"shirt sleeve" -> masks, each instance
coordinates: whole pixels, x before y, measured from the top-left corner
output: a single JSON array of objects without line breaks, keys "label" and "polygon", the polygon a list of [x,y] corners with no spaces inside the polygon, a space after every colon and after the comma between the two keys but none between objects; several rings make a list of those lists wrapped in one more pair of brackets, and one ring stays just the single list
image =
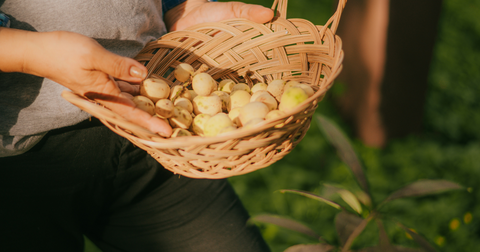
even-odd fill
[{"label": "shirt sleeve", "polygon": [[5,14],[1,12],[0,13],[0,27],[8,27],[6,28],[10,27],[10,18]]},{"label": "shirt sleeve", "polygon": [[162,11],[164,15],[168,10],[169,10],[182,3],[186,1],[187,0],[163,0],[162,3]]}]

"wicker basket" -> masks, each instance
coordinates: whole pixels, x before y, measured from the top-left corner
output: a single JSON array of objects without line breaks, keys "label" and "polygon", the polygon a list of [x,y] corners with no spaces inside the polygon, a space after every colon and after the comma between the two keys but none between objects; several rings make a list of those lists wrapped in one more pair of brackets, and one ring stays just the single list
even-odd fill
[{"label": "wicker basket", "polygon": [[264,122],[254,129],[240,129],[231,134],[212,137],[195,136],[165,139],[143,128],[125,120],[120,116],[105,108],[80,96],[69,93],[63,93],[64,98],[99,119],[113,131],[145,150],[166,168],[175,173],[188,177],[218,179],[244,174],[266,167],[281,159],[287,154],[302,140],[308,129],[314,112],[325,93],[330,87],[342,68],[343,54],[341,40],[335,33],[346,0],[340,0],[337,10],[325,26],[317,26],[304,19],[286,19],[287,0],[275,0],[272,8],[278,12],[273,22],[265,24],[257,24],[244,19],[234,19],[221,22],[196,25],[186,30],[168,33],[156,41],[150,43],[137,55],[136,60],[145,64],[151,76],[163,78],[173,85],[181,84],[173,76],[172,69],[181,62],[188,63],[197,68],[204,64],[208,66],[207,72],[217,80],[229,78],[252,85],[258,81],[267,83],[274,79],[294,80],[312,85],[316,93],[297,108],[281,118]]}]

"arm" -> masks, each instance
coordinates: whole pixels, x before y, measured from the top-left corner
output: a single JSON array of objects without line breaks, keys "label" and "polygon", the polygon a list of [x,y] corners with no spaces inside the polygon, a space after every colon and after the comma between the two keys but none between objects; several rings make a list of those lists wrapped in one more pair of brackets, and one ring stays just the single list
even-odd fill
[{"label": "arm", "polygon": [[[119,114],[124,116],[127,120],[135,122],[151,131],[167,137],[171,134],[171,127],[159,119],[151,116],[147,113],[135,107],[134,103],[129,99],[122,92],[114,78],[134,83],[138,83],[144,79],[147,72],[146,68],[135,60],[114,54],[106,50],[93,39],[76,33],[60,31],[56,32],[33,32],[0,27],[0,72],[20,72],[48,78],[68,88],[74,92],[98,101]],[[126,86],[131,92],[135,89],[122,83],[122,87]]]}]

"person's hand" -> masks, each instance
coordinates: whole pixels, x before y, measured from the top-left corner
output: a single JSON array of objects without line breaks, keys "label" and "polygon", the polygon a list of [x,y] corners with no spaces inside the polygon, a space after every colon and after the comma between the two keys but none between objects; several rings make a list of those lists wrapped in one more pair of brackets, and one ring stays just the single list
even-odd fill
[{"label": "person's hand", "polygon": [[166,13],[164,19],[169,31],[182,30],[196,24],[208,22],[216,22],[233,18],[244,18],[259,23],[265,23],[271,21],[274,16],[273,10],[259,5],[247,4],[239,2],[209,2],[206,0],[187,0],[187,1],[173,8]]},{"label": "person's hand", "polygon": [[[22,72],[48,78],[68,88],[76,93],[99,102],[125,118],[155,133],[165,136],[170,136],[172,129],[167,123],[137,108],[130,97],[138,93],[138,85],[132,85],[128,83],[139,83],[147,76],[147,70],[143,65],[133,59],[117,55],[108,51],[91,38],[73,32],[48,32],[44,33],[28,32],[11,29],[1,29],[0,33],[7,32],[4,40],[0,41],[4,48],[0,50],[0,56],[11,56],[11,64],[3,60],[0,64],[0,71],[13,72],[13,71]],[[11,45],[12,51],[5,50]],[[19,55],[24,56],[19,59]],[[124,81],[116,81],[116,79]]]}]

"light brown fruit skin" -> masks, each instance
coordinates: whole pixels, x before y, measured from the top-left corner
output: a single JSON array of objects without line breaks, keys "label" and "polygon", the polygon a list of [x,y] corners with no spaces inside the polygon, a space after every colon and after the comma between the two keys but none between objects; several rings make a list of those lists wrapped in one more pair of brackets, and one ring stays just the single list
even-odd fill
[{"label": "light brown fruit skin", "polygon": [[227,111],[227,107],[230,102],[230,96],[227,92],[221,91],[215,91],[211,93],[213,94],[211,95],[215,95],[220,97],[222,101],[222,111]]},{"label": "light brown fruit skin", "polygon": [[210,95],[213,91],[217,90],[217,84],[216,82],[209,74],[205,73],[199,73],[194,76],[192,82],[192,87],[195,92],[200,96],[206,96]]},{"label": "light brown fruit skin", "polygon": [[196,116],[195,116],[192,123],[191,127],[193,132],[198,135],[200,136],[204,136],[205,135],[204,133],[205,123],[212,117],[208,114],[200,114]]},{"label": "light brown fruit skin", "polygon": [[283,91],[284,93],[285,81],[281,80],[273,80],[273,81],[269,83],[267,87],[267,91],[278,101],[280,101]]},{"label": "light brown fruit skin", "polygon": [[241,90],[245,91],[249,93],[251,93],[251,90],[249,86],[245,83],[239,83],[235,85],[234,85],[231,93],[235,92],[236,91]]},{"label": "light brown fruit skin", "polygon": [[235,108],[238,107],[242,107],[248,103],[250,102],[251,95],[246,91],[242,90],[237,90],[230,95],[230,102],[228,105],[227,110],[230,111]]},{"label": "light brown fruit skin", "polygon": [[279,110],[282,111],[287,112],[295,108],[300,104],[306,100],[308,99],[308,95],[306,93],[302,88],[294,86],[289,88],[283,93],[279,106]]},{"label": "light brown fruit skin", "polygon": [[136,107],[144,111],[145,111],[151,115],[155,115],[155,104],[147,97],[140,95],[136,96],[131,100],[135,103]]},{"label": "light brown fruit skin", "polygon": [[149,78],[145,80],[144,80],[140,86],[140,95],[147,97],[155,103],[159,100],[162,99],[168,98],[170,93],[170,86],[163,80],[155,78]]},{"label": "light brown fruit skin", "polygon": [[222,112],[222,102],[221,98],[215,95],[205,96],[201,96],[199,95],[193,99],[193,106],[194,112],[196,115],[203,114],[208,114],[212,116],[221,112]]},{"label": "light brown fruit skin", "polygon": [[310,85],[306,84],[298,84],[300,85],[296,85],[296,87],[299,87],[303,89],[308,96],[309,97],[310,97],[315,93],[313,89]]},{"label": "light brown fruit skin", "polygon": [[[261,102],[265,104],[270,109],[268,110],[273,110],[277,109],[278,106],[278,102],[277,101],[270,93],[266,92],[259,92],[257,93],[261,93],[253,99],[252,100],[251,98],[251,102]],[[253,96],[251,97],[253,98]]]},{"label": "light brown fruit skin", "polygon": [[232,92],[233,88],[236,84],[233,80],[229,79],[225,79],[225,80],[220,81],[218,87],[218,91],[223,91],[230,94]]},{"label": "light brown fruit skin", "polygon": [[226,113],[220,113],[211,117],[205,124],[204,128],[204,132],[205,136],[214,136],[218,135],[224,128],[235,126],[231,120]]},{"label": "light brown fruit skin", "polygon": [[185,109],[181,107],[177,106],[174,109],[174,114],[170,119],[169,117],[169,121],[172,127],[176,128],[180,128],[187,129],[189,128],[193,120],[193,119],[190,113]]},{"label": "light brown fruit skin", "polygon": [[178,94],[180,95],[176,98],[178,98],[182,97],[191,100],[193,99],[190,92],[185,88],[181,85],[177,85],[173,87],[172,86],[169,97],[171,101],[174,97]]},{"label": "light brown fruit skin", "polygon": [[233,126],[228,126],[230,127],[226,127],[219,131],[218,135],[223,135],[234,131],[237,130],[237,127]]},{"label": "light brown fruit skin", "polygon": [[296,81],[289,81],[287,82],[286,83],[284,89],[285,90],[290,87],[291,87],[301,84],[300,82]]},{"label": "light brown fruit skin", "polygon": [[285,112],[278,110],[273,110],[271,111],[266,115],[265,120],[273,120],[281,117],[285,115]]},{"label": "light brown fruit skin", "polygon": [[181,97],[179,98],[177,98],[174,102],[174,106],[179,106],[184,108],[188,110],[186,111],[189,111],[189,113],[193,113],[193,106],[192,102],[189,99]]},{"label": "light brown fruit skin", "polygon": [[185,63],[178,64],[174,71],[174,75],[177,80],[181,82],[185,82],[189,80],[192,75],[193,75],[195,71],[193,67],[189,64]]},{"label": "light brown fruit skin", "polygon": [[257,92],[258,91],[263,91],[261,90],[267,91],[267,89],[268,85],[264,83],[258,83],[254,85],[253,85],[251,89],[251,93],[253,94]]},{"label": "light brown fruit skin", "polygon": [[241,108],[240,106],[229,111],[228,115],[233,122],[237,127],[241,127],[242,125],[242,124],[239,117]]},{"label": "light brown fruit skin", "polygon": [[189,89],[188,88],[189,95],[190,93],[190,98],[189,98],[193,103],[193,100],[198,94],[194,92],[196,91]]},{"label": "light brown fruit skin", "polygon": [[270,94],[268,91],[264,90],[260,90],[256,92],[251,95],[250,102],[255,101],[257,97],[265,93]]},{"label": "light brown fruit skin", "polygon": [[173,132],[171,136],[172,138],[179,137],[192,136],[192,135],[188,130],[181,128],[175,128],[174,127]]},{"label": "light brown fruit skin", "polygon": [[313,89],[310,85],[303,83],[301,83],[297,81],[288,81],[285,85],[284,91],[285,90],[291,87],[301,87],[306,92],[309,97],[313,95],[314,94],[314,90]]},{"label": "light brown fruit skin", "polygon": [[265,120],[261,118],[255,118],[251,120],[246,123],[242,128],[245,129],[249,129],[253,128],[258,124],[264,122]]},{"label": "light brown fruit skin", "polygon": [[251,102],[240,108],[239,118],[242,125],[246,125],[250,120],[258,118],[264,119],[270,110],[267,105],[261,102]]},{"label": "light brown fruit skin", "polygon": [[155,113],[158,117],[163,118],[169,118],[173,116],[174,112],[174,105],[172,101],[168,99],[159,99],[155,105]]}]

